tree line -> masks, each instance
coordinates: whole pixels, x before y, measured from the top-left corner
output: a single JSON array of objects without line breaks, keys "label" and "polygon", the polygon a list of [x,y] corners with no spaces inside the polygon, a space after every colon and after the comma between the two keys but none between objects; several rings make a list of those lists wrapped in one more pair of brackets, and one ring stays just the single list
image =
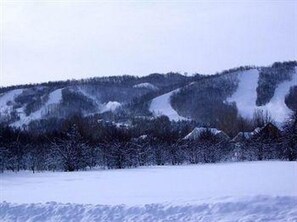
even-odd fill
[{"label": "tree line", "polygon": [[297,115],[295,114],[286,124],[279,137],[273,137],[263,134],[250,139],[235,143],[231,140],[223,140],[218,138],[207,129],[195,140],[188,140],[182,139],[196,126],[196,122],[170,122],[168,118],[164,116],[152,119],[136,119],[131,123],[132,127],[121,125],[116,125],[110,122],[96,120],[90,117],[84,118],[77,116],[63,122],[58,130],[50,132],[23,131],[4,126],[0,126],[0,171],[10,170],[15,171],[25,170],[38,171],[73,171],[90,169],[96,167],[107,169],[118,169],[152,165],[168,165],[210,163],[226,161],[243,161],[277,159],[284,160],[297,160]]}]

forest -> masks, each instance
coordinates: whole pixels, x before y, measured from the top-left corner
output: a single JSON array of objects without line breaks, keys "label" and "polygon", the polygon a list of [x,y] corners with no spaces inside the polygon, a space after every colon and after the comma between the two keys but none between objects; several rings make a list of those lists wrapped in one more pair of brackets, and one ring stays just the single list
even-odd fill
[{"label": "forest", "polygon": [[[68,171],[87,170],[92,168],[113,169],[131,168],[140,166],[157,165],[171,165],[190,164],[211,163],[229,161],[245,161],[274,159],[283,160],[297,160],[297,115],[296,112],[281,130],[274,126],[265,115],[256,115],[252,121],[246,121],[244,125],[241,118],[237,123],[237,129],[249,129],[256,127],[263,130],[248,138],[236,142],[232,138],[236,134],[230,135],[230,139],[222,139],[213,134],[206,126],[204,131],[200,134],[198,138],[193,140],[184,138],[198,125],[193,121],[181,121],[177,122],[171,121],[165,115],[157,118],[134,118],[129,126],[124,124],[120,125],[105,121],[92,117],[75,116],[60,122],[60,128],[53,131],[42,132],[26,130],[21,130],[2,125],[0,129],[0,172],[7,170],[16,172],[21,170],[42,171]],[[274,131],[264,130],[268,124],[274,127]]]}]

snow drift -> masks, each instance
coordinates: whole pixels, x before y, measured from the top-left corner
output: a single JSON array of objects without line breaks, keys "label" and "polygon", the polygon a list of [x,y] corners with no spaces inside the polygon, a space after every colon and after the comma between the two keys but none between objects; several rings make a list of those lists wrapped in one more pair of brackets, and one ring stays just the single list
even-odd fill
[{"label": "snow drift", "polygon": [[256,196],[257,197],[237,199],[228,198],[220,200],[192,205],[146,204],[148,205],[130,207],[123,205],[110,206],[104,205],[62,204],[51,202],[43,204],[13,204],[5,202],[0,203],[1,214],[0,215],[0,220],[9,222],[16,221],[59,221],[63,222],[74,221],[84,221],[88,222],[97,221],[171,221],[252,221],[297,221],[297,197],[278,197]]}]

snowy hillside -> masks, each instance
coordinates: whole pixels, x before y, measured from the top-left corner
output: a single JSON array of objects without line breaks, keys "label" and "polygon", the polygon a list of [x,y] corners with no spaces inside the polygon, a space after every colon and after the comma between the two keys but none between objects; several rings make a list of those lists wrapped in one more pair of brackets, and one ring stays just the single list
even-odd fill
[{"label": "snowy hillside", "polygon": [[[188,82],[193,81],[197,76],[187,77],[177,73],[168,73],[166,74],[152,74],[144,77],[126,76],[116,76],[78,80],[42,83],[35,85],[29,85],[15,86],[0,88],[0,123],[16,127],[38,126],[47,121],[54,121],[58,122],[62,119],[67,119],[76,115],[89,116],[98,115],[98,118],[105,118],[106,121],[110,121],[110,113],[116,112],[120,109],[127,115],[134,112],[131,108],[137,99],[141,100],[144,103],[163,92],[178,86],[182,86]],[[59,98],[59,101],[52,102],[53,97]],[[141,115],[146,115],[142,112]]]},{"label": "snowy hillside", "polygon": [[117,118],[128,122],[136,116],[147,117],[156,117],[162,115],[168,116],[170,120],[194,120],[204,125],[219,128],[223,125],[226,117],[233,118],[230,122],[236,122],[236,117],[242,117],[249,120],[253,118],[255,111],[260,110],[267,113],[280,125],[288,118],[297,107],[294,97],[297,93],[297,62],[285,62],[283,63],[276,63],[268,67],[241,67],[225,71],[215,75],[203,75],[185,76],[176,73],[160,74],[153,74],[142,77],[125,76],[96,78],[87,80],[58,82],[0,88],[0,123],[16,127],[29,126],[27,125],[38,126],[43,121],[54,121],[58,122],[62,119],[67,119],[75,115],[90,116],[98,115],[98,118],[113,122],[118,111],[122,115]]},{"label": "snowy hillside", "polygon": [[162,221],[166,220],[191,221],[236,221],[240,219],[244,221],[264,220],[293,221],[297,219],[297,182],[295,178],[297,167],[296,162],[257,162],[179,166],[168,166],[106,171],[102,170],[84,172],[54,173],[37,173],[33,174],[28,172],[14,173],[4,173],[1,177],[1,201],[5,201],[0,204],[0,221],[28,221],[32,220],[53,221],[65,221],[69,220],[94,221],[98,220],[115,221]]},{"label": "snowy hillside", "polygon": [[256,90],[258,86],[259,72],[257,69],[252,69],[247,71],[239,73],[238,76],[239,82],[238,87],[236,91],[231,97],[227,98],[227,102],[235,102],[238,110],[241,115],[246,118],[250,118],[251,119],[256,108],[257,91]]},{"label": "snowy hillside", "polygon": [[23,89],[16,89],[8,92],[2,94],[2,96],[0,93],[0,111],[1,115],[6,116],[4,115],[9,115],[10,113],[13,109],[13,105],[15,102],[15,98],[17,98],[21,93],[22,95]]},{"label": "snowy hillside", "polygon": [[291,87],[297,85],[297,67],[295,67],[295,71],[292,76],[291,80],[287,80],[279,84],[276,88],[273,96],[269,102],[265,105],[259,106],[256,105],[257,95],[257,90],[259,79],[259,71],[256,69],[249,70],[238,74],[239,82],[238,87],[236,91],[232,96],[227,99],[228,102],[235,102],[240,115],[244,117],[249,119],[253,118],[254,110],[261,110],[265,112],[267,111],[276,122],[281,123],[285,121],[292,113],[292,110],[289,109],[285,103],[285,98],[288,94]]},{"label": "snowy hillside", "polygon": [[174,109],[179,115],[202,122],[205,125],[210,125],[214,127],[219,128],[224,125],[227,117],[229,118],[229,122],[236,122],[240,116],[247,120],[251,120],[256,113],[261,113],[266,114],[278,124],[280,125],[289,118],[293,111],[296,111],[296,106],[293,98],[296,93],[297,87],[297,64],[293,63],[276,63],[270,67],[244,67],[227,71],[217,75],[202,79],[181,89],[171,97],[171,104]]},{"label": "snowy hillside", "polygon": [[295,72],[291,80],[285,81],[278,85],[275,91],[274,95],[268,104],[259,107],[259,109],[261,109],[265,111],[268,111],[274,120],[280,123],[281,123],[287,119],[292,112],[285,103],[285,98],[287,94],[288,96],[289,91],[292,86],[297,86],[297,67],[295,67]]},{"label": "snowy hillside", "polygon": [[172,95],[173,94],[179,91],[179,89],[178,89],[162,95],[153,99],[151,102],[149,110],[156,116],[164,115],[169,117],[170,120],[178,121],[179,120],[185,120],[187,119],[181,116],[172,108],[170,99]]},{"label": "snowy hillside", "polygon": [[35,120],[39,120],[46,116],[50,109],[52,109],[59,105],[62,100],[62,89],[58,89],[52,92],[48,95],[48,99],[44,105],[38,110],[34,112],[27,116],[25,113],[23,108],[19,108],[18,111],[18,115],[20,116],[20,120],[15,122],[12,124],[11,125],[16,127],[20,127],[25,124],[26,125]]}]

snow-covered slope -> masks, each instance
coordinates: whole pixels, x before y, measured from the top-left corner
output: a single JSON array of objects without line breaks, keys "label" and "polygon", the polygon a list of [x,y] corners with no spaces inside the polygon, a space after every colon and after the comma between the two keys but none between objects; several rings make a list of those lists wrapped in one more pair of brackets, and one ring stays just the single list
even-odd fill
[{"label": "snow-covered slope", "polygon": [[164,115],[169,117],[170,120],[178,121],[181,120],[185,120],[187,119],[183,117],[178,114],[172,107],[170,101],[170,97],[171,97],[173,93],[175,93],[179,91],[179,89],[178,89],[176,90],[175,90],[157,97],[152,100],[151,103],[149,110],[151,112],[156,116]]},{"label": "snow-covered slope", "polygon": [[237,90],[231,97],[227,99],[227,102],[235,102],[239,113],[245,118],[247,118],[251,119],[256,108],[257,91],[256,90],[258,85],[259,71],[256,69],[252,69],[247,71],[241,72],[238,75],[239,82]]},{"label": "snow-covered slope", "polygon": [[94,103],[95,103],[95,104],[98,108],[98,112],[103,108],[101,107],[102,105],[98,99],[98,98],[91,94],[87,92],[82,87],[78,87],[78,91],[84,96],[88,98]]},{"label": "snow-covered slope", "polygon": [[[85,91],[84,89],[80,87],[79,90],[80,93],[89,99],[96,105],[97,109],[97,111],[95,113],[102,113],[110,111],[113,112],[117,110],[122,104],[116,101],[110,101],[102,104],[98,98],[91,94]],[[93,114],[95,114],[94,113],[90,113]]]},{"label": "snow-covered slope", "polygon": [[285,97],[288,93],[291,87],[293,86],[297,86],[297,68],[296,66],[295,71],[295,72],[291,80],[287,81],[282,82],[284,83],[279,84],[275,91],[273,98],[271,99],[269,103],[263,106],[260,106],[258,109],[269,112],[272,118],[279,123],[283,122],[289,117],[292,112],[293,111],[289,109],[285,103]]},{"label": "snow-covered slope", "polygon": [[285,98],[289,91],[291,87],[297,85],[297,67],[295,67],[295,71],[292,76],[292,79],[283,82],[279,84],[275,90],[274,95],[267,105],[259,106],[256,105],[257,93],[258,82],[259,76],[259,72],[257,69],[253,69],[246,71],[238,73],[239,82],[237,90],[232,96],[227,99],[227,102],[235,102],[238,110],[239,114],[245,118],[252,119],[255,111],[258,110],[269,113],[269,114],[276,122],[280,124],[284,122],[288,118],[292,112],[285,103]]},{"label": "snow-covered slope", "polygon": [[[28,97],[28,92],[32,89],[18,89],[9,91],[0,96],[0,117],[3,119],[10,116],[13,111],[16,111],[15,114],[18,118],[14,121],[10,123],[10,126],[20,128],[29,124],[33,121],[37,120],[46,119],[51,115],[57,117],[60,113],[55,111],[66,108],[62,106],[63,96],[62,96],[64,88],[60,88],[56,89],[49,93],[45,93],[39,97],[43,101],[40,105],[37,110],[30,113],[26,115],[26,107],[30,102],[35,101],[36,98],[27,99],[27,103],[21,104],[22,103],[16,104],[15,100],[19,95],[23,96]],[[122,104],[116,101],[111,101],[104,103],[100,103],[99,99],[91,94],[87,92],[81,87],[72,87],[68,90],[73,93],[77,93],[88,99],[93,102],[98,109],[91,113],[87,113],[87,115],[90,115],[98,113],[102,113],[110,111],[113,112],[117,110]]]},{"label": "snow-covered slope", "polygon": [[238,221],[293,221],[297,219],[297,182],[296,178],[297,162],[263,161],[259,162],[231,163],[179,166],[148,167],[135,169],[79,172],[32,173],[28,172],[2,174],[0,183],[1,197],[0,212],[0,221],[72,221],[122,221]]},{"label": "snow-covered slope", "polygon": [[29,124],[31,121],[36,120],[42,119],[47,113],[48,115],[49,110],[53,108],[54,106],[59,104],[62,100],[62,89],[58,89],[56,90],[55,90],[49,94],[47,102],[38,110],[34,112],[27,116],[25,114],[23,108],[20,108],[18,111],[19,116],[21,117],[19,121],[14,122],[11,126],[18,127]]},{"label": "snow-covered slope", "polygon": [[23,89],[16,89],[5,93],[2,94],[4,95],[0,95],[0,116],[3,115],[9,115],[13,107],[12,106],[13,102],[14,104],[14,99],[20,95],[23,91]]},{"label": "snow-covered slope", "polygon": [[58,89],[54,91],[49,94],[49,98],[45,105],[46,106],[48,106],[54,104],[59,104],[61,102],[62,98],[62,89]]},{"label": "snow-covered slope", "polygon": [[[31,85],[16,87],[0,88],[0,123],[18,127],[36,120],[51,118],[66,119],[74,115],[90,116],[95,114],[108,120],[108,115],[99,115],[105,112],[114,111],[121,107],[121,112],[127,120],[135,115],[148,117],[152,112],[154,116],[166,115],[173,121],[191,119],[202,124],[220,128],[220,122],[224,121],[224,115],[231,113],[238,114],[247,119],[253,118],[254,112],[258,110],[268,112],[275,121],[281,125],[297,106],[293,99],[297,92],[297,87],[288,92],[292,86],[297,86],[297,62],[286,62],[282,63],[276,63],[271,66],[254,68],[250,67],[241,67],[225,71],[218,75],[206,76],[183,76],[178,74],[170,75],[153,74],[145,77],[108,77],[77,81],[69,81],[36,85]],[[41,125],[39,123],[35,123],[32,127]],[[160,92],[169,92],[161,96]],[[47,124],[44,120],[42,124]],[[234,122],[236,117],[234,114]]]}]

